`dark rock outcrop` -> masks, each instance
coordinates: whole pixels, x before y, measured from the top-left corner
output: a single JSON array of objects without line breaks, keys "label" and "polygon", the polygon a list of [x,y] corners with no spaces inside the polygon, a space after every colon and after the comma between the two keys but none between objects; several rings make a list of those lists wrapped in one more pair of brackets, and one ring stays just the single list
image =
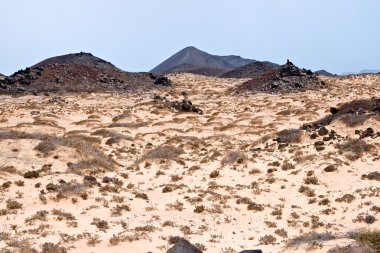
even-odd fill
[{"label": "dark rock outcrop", "polygon": [[312,71],[304,69],[300,69],[288,61],[286,64],[279,67],[244,83],[235,88],[234,91],[239,93],[243,92],[264,93],[281,93],[303,91],[310,89],[317,89],[325,87],[325,83],[318,78]]},{"label": "dark rock outcrop", "polygon": [[185,239],[182,239],[176,243],[173,247],[166,251],[166,253],[202,253],[202,251],[201,251]]},{"label": "dark rock outcrop", "polygon": [[331,107],[330,110],[331,114],[321,119],[311,123],[305,124],[303,127],[304,129],[309,128],[319,128],[323,126],[326,126],[337,120],[340,120],[344,123],[349,126],[353,126],[362,125],[366,121],[372,117],[380,115],[380,98],[374,97],[370,99],[360,99],[351,101],[344,104],[339,107]]},{"label": "dark rock outcrop", "polygon": [[203,111],[197,107],[198,106],[193,105],[191,101],[187,99],[183,99],[182,101],[175,101],[170,103],[171,107],[172,107],[178,111],[181,112],[195,112],[193,113],[203,114]]}]

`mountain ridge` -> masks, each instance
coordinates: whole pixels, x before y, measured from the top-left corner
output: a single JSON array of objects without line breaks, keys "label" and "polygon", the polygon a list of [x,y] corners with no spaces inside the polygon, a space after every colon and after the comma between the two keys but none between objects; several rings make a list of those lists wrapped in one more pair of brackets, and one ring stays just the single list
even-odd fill
[{"label": "mountain ridge", "polygon": [[206,52],[198,49],[192,46],[190,46],[181,50],[170,57],[155,67],[149,72],[162,74],[179,65],[188,64],[203,67],[208,67],[226,69],[231,69],[245,65],[257,61],[255,60],[242,58],[242,57],[234,55],[223,56],[213,55]]}]

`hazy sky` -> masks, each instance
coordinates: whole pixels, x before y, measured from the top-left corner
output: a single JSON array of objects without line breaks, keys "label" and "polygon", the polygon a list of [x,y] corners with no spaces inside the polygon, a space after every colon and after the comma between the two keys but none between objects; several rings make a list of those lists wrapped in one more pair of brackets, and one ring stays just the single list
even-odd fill
[{"label": "hazy sky", "polygon": [[88,52],[111,62],[120,68],[131,71],[148,71],[167,58],[184,47],[191,45],[213,54],[224,55],[240,55],[246,58],[284,63],[288,57],[297,65],[314,70],[323,69],[336,73],[366,69],[380,69],[380,0],[211,0],[32,0],[0,0],[0,73],[9,74],[52,56],[81,51]]}]

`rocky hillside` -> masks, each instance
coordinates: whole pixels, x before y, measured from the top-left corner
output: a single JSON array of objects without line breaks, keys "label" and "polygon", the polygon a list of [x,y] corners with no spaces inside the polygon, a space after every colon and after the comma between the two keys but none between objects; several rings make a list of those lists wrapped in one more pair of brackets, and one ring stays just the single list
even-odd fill
[{"label": "rocky hillside", "polygon": [[267,62],[261,62],[257,61],[243,66],[241,67],[236,68],[221,75],[222,78],[253,78],[261,75],[266,73],[271,70],[276,69],[279,65],[273,63]]},{"label": "rocky hillside", "polygon": [[151,89],[170,85],[170,81],[166,78],[156,75],[148,73],[131,73],[120,70],[110,63],[106,61],[86,53],[80,53],[78,54],[72,54],[50,58],[23,70],[18,71],[0,82],[0,93],[11,94],[15,94],[47,92],[93,92],[119,90],[120,91],[130,91]]},{"label": "rocky hillside", "polygon": [[182,64],[177,66],[176,66],[169,70],[164,72],[163,74],[178,73],[190,73],[199,75],[210,76],[214,76],[216,77],[221,75],[229,71],[229,69],[212,67],[206,67],[189,64]]},{"label": "rocky hillside", "polygon": [[308,89],[312,89],[323,88],[326,84],[317,77],[312,71],[298,68],[292,63],[289,60],[286,64],[276,69],[274,69],[260,76],[254,78],[234,88],[235,92],[252,92],[277,93],[286,92],[303,91]]},{"label": "rocky hillside", "polygon": [[212,55],[198,49],[194,47],[187,47],[180,51],[163,62],[150,71],[153,73],[160,73],[158,74],[166,73],[170,70],[176,67],[184,64],[188,64],[196,66],[204,67],[208,67],[222,69],[232,69],[238,67],[243,66],[250,63],[255,62],[255,60],[245,59],[239,56],[222,56]]},{"label": "rocky hillside", "polygon": [[75,64],[82,65],[95,66],[112,68],[116,68],[113,64],[95,56],[94,57],[91,53],[87,53],[82,52],[78,53],[70,54],[60,56],[52,57],[42,61],[32,66],[33,67],[44,67],[55,64],[62,65]]}]

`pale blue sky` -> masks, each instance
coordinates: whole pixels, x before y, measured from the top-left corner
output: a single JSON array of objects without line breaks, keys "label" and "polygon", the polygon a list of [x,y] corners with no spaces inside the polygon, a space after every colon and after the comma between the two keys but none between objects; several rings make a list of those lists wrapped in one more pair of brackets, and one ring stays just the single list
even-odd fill
[{"label": "pale blue sky", "polygon": [[288,57],[297,65],[314,70],[323,69],[336,73],[366,69],[380,69],[380,0],[208,0],[32,0],[0,0],[0,73],[9,74],[52,56],[81,51],[89,52],[113,63],[124,70],[135,71],[148,71],[167,58],[184,47],[191,45],[213,54],[226,55],[234,54],[253,59],[284,63]]}]

